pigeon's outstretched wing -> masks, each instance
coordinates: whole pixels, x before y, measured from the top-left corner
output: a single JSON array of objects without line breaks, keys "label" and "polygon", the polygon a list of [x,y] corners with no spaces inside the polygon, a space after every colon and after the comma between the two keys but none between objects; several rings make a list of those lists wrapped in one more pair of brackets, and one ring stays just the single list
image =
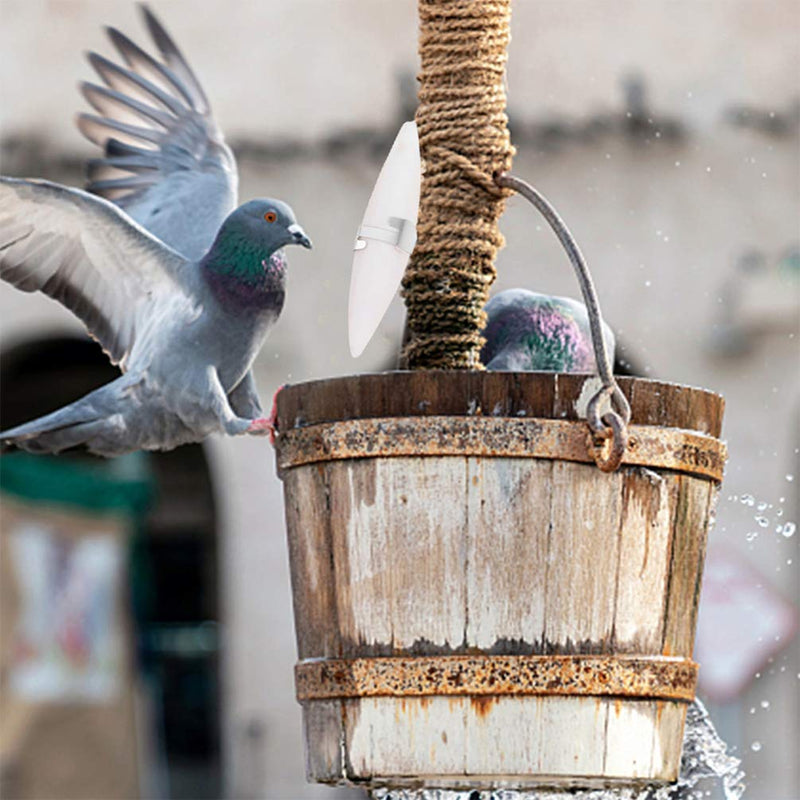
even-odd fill
[{"label": "pigeon's outstretched wing", "polygon": [[129,219],[112,203],[82,191],[47,182],[0,178],[0,277],[23,291],[40,291],[59,301],[76,315],[105,349],[113,363],[124,369],[138,334],[151,327],[155,317],[192,309],[192,264]]},{"label": "pigeon's outstretched wing", "polygon": [[208,251],[225,217],[235,208],[238,182],[235,160],[214,120],[205,94],[187,61],[151,11],[142,6],[145,22],[163,60],[159,61],[112,27],[107,33],[126,66],[114,63],[92,51],[88,59],[105,85],[81,83],[82,93],[99,115],[84,113],[78,116],[78,126],[85,136],[104,149],[104,157],[89,161],[87,191],[103,196],[123,208],[132,218],[171,247],[192,260],[198,260]]}]

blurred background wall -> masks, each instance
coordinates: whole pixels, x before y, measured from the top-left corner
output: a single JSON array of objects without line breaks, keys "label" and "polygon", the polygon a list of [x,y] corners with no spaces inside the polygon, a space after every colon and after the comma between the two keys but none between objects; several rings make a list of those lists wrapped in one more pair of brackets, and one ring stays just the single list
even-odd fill
[{"label": "blurred background wall", "polygon": [[[605,316],[617,334],[626,368],[639,375],[709,387],[727,396],[725,434],[731,455],[710,549],[697,656],[708,668],[704,691],[721,733],[743,760],[752,800],[786,800],[800,796],[797,750],[800,713],[800,651],[794,632],[798,599],[798,515],[800,384],[798,345],[800,310],[800,6],[793,0],[515,0],[508,80],[512,134],[518,149],[514,170],[548,195],[571,226],[593,268]],[[300,714],[293,698],[294,645],[281,495],[271,450],[264,440],[239,438],[149,458],[143,466],[158,498],[138,524],[128,581],[134,617],[137,759],[141,797],[311,798],[352,796],[351,792],[304,785]],[[345,328],[351,245],[379,166],[398,127],[415,110],[416,24],[414,0],[205,0],[201,3],[162,0],[153,6],[195,67],[240,164],[240,199],[269,194],[289,200],[316,245],[311,253],[292,251],[287,306],[255,366],[265,400],[281,383],[392,367],[402,329],[403,305],[397,299],[373,343],[357,363],[348,354]],[[134,4],[112,0],[0,0],[0,165],[4,174],[35,176],[81,185],[83,160],[95,154],[73,127],[74,113],[83,107],[74,83],[91,76],[82,52],[112,53],[101,26],[110,24],[146,43]],[[0,291],[3,425],[30,418],[107,379],[103,359],[68,313],[44,297],[24,295],[2,285]],[[501,225],[507,240],[495,290],[518,286],[577,297],[576,283],[554,237],[523,201],[511,199]]]}]

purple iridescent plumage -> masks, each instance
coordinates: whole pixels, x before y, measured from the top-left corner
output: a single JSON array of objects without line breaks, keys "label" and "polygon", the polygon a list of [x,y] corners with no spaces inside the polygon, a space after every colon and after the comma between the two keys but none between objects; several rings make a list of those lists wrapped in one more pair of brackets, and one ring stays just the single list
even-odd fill
[{"label": "purple iridescent plumage", "polygon": [[[488,320],[484,333],[486,342],[481,355],[482,361],[489,370],[503,371],[592,372],[596,369],[587,311],[584,305],[572,299],[548,296],[522,289],[513,289],[499,293],[486,304]],[[606,344],[613,360],[614,336],[605,323],[603,329]]]}]

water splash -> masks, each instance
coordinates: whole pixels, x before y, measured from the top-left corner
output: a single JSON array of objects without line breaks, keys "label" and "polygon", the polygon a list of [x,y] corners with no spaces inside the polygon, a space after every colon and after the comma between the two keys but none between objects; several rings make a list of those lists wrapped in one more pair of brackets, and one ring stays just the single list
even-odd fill
[{"label": "water splash", "polygon": [[491,791],[430,789],[375,789],[370,794],[372,800],[688,800],[702,795],[697,788],[700,783],[721,782],[726,800],[740,800],[745,791],[744,774],[740,768],[741,760],[729,754],[727,746],[718,735],[704,706],[697,700],[688,708],[679,778],[676,783],[642,788],[616,788],[589,790],[563,789],[551,789],[536,791],[524,791],[501,789]]}]

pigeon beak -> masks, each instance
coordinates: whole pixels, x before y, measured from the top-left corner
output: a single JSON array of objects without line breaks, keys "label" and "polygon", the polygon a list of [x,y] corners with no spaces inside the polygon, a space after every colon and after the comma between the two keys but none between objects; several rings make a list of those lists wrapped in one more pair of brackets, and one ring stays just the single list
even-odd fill
[{"label": "pigeon beak", "polygon": [[296,223],[291,225],[287,229],[292,236],[293,243],[299,244],[308,249],[312,249],[312,243],[299,224]]}]

